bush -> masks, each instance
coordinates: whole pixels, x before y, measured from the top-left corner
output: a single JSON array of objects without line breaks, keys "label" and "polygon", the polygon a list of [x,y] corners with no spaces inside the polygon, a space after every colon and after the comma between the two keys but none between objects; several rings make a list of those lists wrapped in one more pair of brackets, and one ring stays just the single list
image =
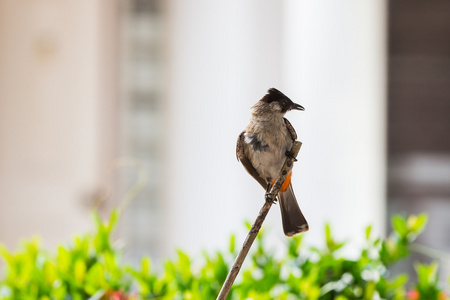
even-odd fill
[{"label": "bush", "polygon": [[[203,253],[202,264],[197,268],[193,266],[191,258],[181,250],[177,251],[176,259],[166,261],[161,275],[154,271],[150,258],[143,258],[139,267],[124,265],[121,261],[120,251],[114,248],[110,238],[118,217],[117,212],[113,212],[109,220],[104,224],[96,214],[96,233],[74,238],[72,245],[68,247],[59,246],[55,254],[40,249],[39,242],[35,239],[26,242],[18,252],[12,253],[1,246],[0,253],[6,265],[5,276],[0,282],[0,299],[5,300],[96,299],[127,300],[136,299],[215,299],[237,254],[235,237],[231,236],[228,250],[211,254]],[[371,226],[365,229],[366,244],[357,260],[347,259],[339,255],[339,250],[346,245],[333,239],[330,226],[325,225],[326,248],[320,249],[302,246],[303,235],[287,239],[286,252],[280,260],[274,256],[272,251],[264,247],[264,232],[260,233],[241,272],[241,276],[231,290],[228,299],[318,299],[322,300],[335,299],[446,299],[438,285],[437,264],[417,265],[417,283],[408,285],[414,288],[407,293],[408,276],[404,273],[392,278],[388,267],[409,255],[409,246],[423,229],[427,219],[425,215],[405,217],[397,216],[392,217],[393,233],[385,240],[375,239],[371,234]]]}]

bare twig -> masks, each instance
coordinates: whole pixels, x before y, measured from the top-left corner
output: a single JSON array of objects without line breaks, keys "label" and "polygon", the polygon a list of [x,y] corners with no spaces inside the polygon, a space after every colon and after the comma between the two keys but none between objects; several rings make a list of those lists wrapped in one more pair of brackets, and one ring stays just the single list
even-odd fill
[{"label": "bare twig", "polygon": [[447,252],[430,247],[422,244],[414,243],[409,246],[411,250],[412,251],[417,253],[422,254],[434,259],[438,259],[442,261],[444,261],[448,263],[450,262],[450,256]]},{"label": "bare twig", "polygon": [[131,203],[143,189],[146,184],[148,179],[148,175],[141,161],[137,159],[130,157],[122,157],[114,160],[111,165],[111,168],[116,169],[124,167],[132,167],[136,170],[137,174],[137,178],[133,184],[126,190],[125,194],[118,207],[118,211],[122,214],[126,211]]},{"label": "bare twig", "polygon": [[225,300],[244,261],[265,219],[268,212],[272,205],[272,201],[276,198],[282,185],[293,166],[293,162],[299,151],[302,143],[296,140],[293,145],[291,151],[294,155],[290,158],[287,158],[281,170],[275,183],[271,188],[269,196],[267,200],[273,200],[271,201],[266,201],[260,211],[244,242],[243,246],[238,255],[232,267],[229,272],[220,292],[216,300]]}]

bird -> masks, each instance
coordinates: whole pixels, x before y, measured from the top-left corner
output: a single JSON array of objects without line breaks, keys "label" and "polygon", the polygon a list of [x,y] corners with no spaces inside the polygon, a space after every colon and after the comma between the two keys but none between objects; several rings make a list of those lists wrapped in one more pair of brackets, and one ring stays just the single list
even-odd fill
[{"label": "bird", "polygon": [[[270,88],[267,92],[251,109],[251,117],[248,125],[238,136],[236,147],[236,153],[237,159],[241,162],[245,169],[266,191],[266,201],[269,201],[268,194],[271,188],[275,182],[284,163],[287,157],[295,158],[290,150],[297,137],[295,130],[289,121],[284,117],[287,112],[293,110],[305,111],[304,107],[294,102],[276,88]],[[289,237],[309,230],[309,226],[302,212],[299,207],[293,191],[291,180],[292,170],[287,176],[281,187],[278,195],[281,213],[284,234]]]}]

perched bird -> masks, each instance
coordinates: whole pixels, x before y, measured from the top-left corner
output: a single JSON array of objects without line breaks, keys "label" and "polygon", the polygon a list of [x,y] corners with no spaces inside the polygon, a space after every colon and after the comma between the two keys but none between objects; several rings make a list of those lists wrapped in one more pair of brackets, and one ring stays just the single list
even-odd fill
[{"label": "perched bird", "polygon": [[[251,116],[249,124],[239,136],[237,141],[236,152],[237,158],[243,165],[246,170],[268,193],[275,182],[284,163],[287,157],[292,157],[293,153],[289,151],[297,137],[296,133],[292,125],[284,116],[288,110],[305,110],[302,106],[293,102],[285,95],[275,88],[271,88],[264,97],[255,104],[251,110]],[[292,173],[289,173],[280,190],[278,195],[282,218],[284,232],[286,236],[291,236],[309,230],[308,224],[299,207],[292,188],[291,181],[291,177]]]}]

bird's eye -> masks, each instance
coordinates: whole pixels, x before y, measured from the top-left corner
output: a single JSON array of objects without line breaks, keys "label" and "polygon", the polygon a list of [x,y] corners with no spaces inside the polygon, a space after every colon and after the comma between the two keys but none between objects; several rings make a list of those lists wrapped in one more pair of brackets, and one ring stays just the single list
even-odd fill
[{"label": "bird's eye", "polygon": [[287,105],[287,101],[285,100],[283,100],[282,103],[283,106],[286,106]]}]

